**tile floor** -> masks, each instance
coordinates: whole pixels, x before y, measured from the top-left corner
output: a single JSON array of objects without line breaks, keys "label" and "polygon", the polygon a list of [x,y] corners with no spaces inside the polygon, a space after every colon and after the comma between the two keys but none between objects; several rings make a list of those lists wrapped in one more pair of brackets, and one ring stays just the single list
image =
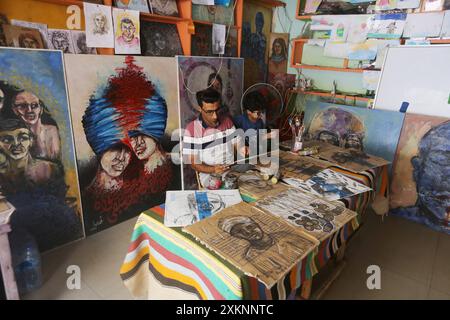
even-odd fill
[{"label": "tile floor", "polygon": [[[382,219],[369,211],[365,216],[365,223],[349,244],[346,256],[347,266],[321,299],[450,299],[450,235],[435,232],[427,227],[393,216],[388,216]],[[22,298],[26,299],[134,299],[122,283],[119,274],[119,270],[127,249],[131,233],[136,219],[132,219],[88,238],[47,253],[42,256],[44,284],[40,289]],[[67,276],[66,269],[68,265],[80,265],[82,282],[80,290],[68,290],[66,286]],[[367,290],[366,283],[368,276],[366,270],[369,265],[378,265],[381,269],[381,290]],[[160,287],[155,296],[161,298],[167,297],[176,298],[176,291]]]}]

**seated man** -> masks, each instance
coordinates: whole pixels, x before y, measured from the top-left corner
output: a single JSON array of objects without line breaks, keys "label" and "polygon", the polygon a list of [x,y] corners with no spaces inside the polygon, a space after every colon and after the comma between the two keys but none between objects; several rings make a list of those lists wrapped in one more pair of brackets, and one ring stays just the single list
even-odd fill
[{"label": "seated man", "polygon": [[256,92],[250,92],[244,99],[243,104],[244,114],[240,115],[234,117],[233,121],[236,128],[246,131],[249,129],[259,130],[260,129],[264,129],[265,127],[264,121],[262,119],[262,115],[265,110],[265,102],[263,98],[260,93]]},{"label": "seated man", "polygon": [[210,175],[223,176],[229,170],[229,166],[234,163],[234,155],[240,139],[236,136],[235,128],[232,121],[229,116],[220,117],[221,105],[221,94],[211,87],[204,90],[197,92],[196,96],[198,104],[197,108],[200,113],[199,117],[189,123],[186,128],[183,139],[183,154],[188,157],[187,161],[195,171],[199,172],[199,177],[202,187],[207,187],[215,183],[215,178]]}]

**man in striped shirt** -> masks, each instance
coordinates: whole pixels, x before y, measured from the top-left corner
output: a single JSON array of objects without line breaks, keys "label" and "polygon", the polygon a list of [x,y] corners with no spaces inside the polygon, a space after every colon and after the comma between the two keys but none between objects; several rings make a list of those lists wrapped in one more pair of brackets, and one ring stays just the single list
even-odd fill
[{"label": "man in striped shirt", "polygon": [[183,140],[183,154],[185,159],[199,175],[200,182],[202,186],[207,188],[214,180],[210,175],[220,176],[224,176],[229,169],[230,165],[234,163],[235,154],[235,150],[241,149],[240,153],[245,154],[245,148],[238,135],[231,119],[228,113],[224,114],[221,111],[221,95],[214,88],[208,88],[196,93],[198,105],[199,116],[188,124],[185,130]]}]

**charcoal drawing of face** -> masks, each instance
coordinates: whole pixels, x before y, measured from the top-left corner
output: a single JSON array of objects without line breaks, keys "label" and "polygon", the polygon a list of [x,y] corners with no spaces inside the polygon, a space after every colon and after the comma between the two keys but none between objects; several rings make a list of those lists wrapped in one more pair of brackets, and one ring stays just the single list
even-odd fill
[{"label": "charcoal drawing of face", "polygon": [[58,50],[62,50],[65,53],[70,53],[70,43],[68,35],[69,34],[64,32],[58,31],[56,31],[52,33],[51,40],[52,43],[54,48]]},{"label": "charcoal drawing of face", "polygon": [[109,29],[107,23],[107,18],[103,13],[99,12],[100,13],[96,13],[93,17],[94,26],[93,33],[95,34],[104,35],[108,33]]},{"label": "charcoal drawing of face", "polygon": [[345,148],[353,148],[359,150],[363,150],[364,148],[363,142],[365,134],[365,127],[362,121],[356,116],[350,112],[337,108],[330,108],[326,110],[315,114],[308,129],[308,134],[311,139],[318,140],[329,143],[333,145]]}]

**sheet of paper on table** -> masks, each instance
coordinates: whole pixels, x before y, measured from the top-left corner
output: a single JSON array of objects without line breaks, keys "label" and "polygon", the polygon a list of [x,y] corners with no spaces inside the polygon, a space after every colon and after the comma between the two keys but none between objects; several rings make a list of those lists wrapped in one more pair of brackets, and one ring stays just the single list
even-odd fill
[{"label": "sheet of paper on table", "polygon": [[292,188],[273,196],[265,198],[255,203],[255,206],[267,212],[281,217],[293,225],[302,229],[320,241],[324,240],[356,216],[357,213],[346,208],[343,203],[335,201],[329,201],[307,192],[300,192],[295,188]]},{"label": "sheet of paper on table", "polygon": [[210,190],[206,191],[167,191],[166,194],[164,224],[169,227],[181,227],[189,225],[215,214],[225,208],[242,202],[242,199],[238,190]]},{"label": "sheet of paper on table", "polygon": [[297,264],[318,246],[319,242],[313,237],[279,217],[265,212],[245,202],[223,209],[219,214],[215,215],[184,228],[183,231],[189,234],[248,275],[256,278],[269,288],[274,285]]},{"label": "sheet of paper on table", "polygon": [[313,194],[317,196],[322,197],[330,201],[336,200],[352,196],[357,194],[366,192],[372,190],[364,185],[349,178],[342,174],[326,168],[309,179],[305,181],[295,178],[290,177],[288,178],[283,178],[283,182],[284,182],[305,192]]},{"label": "sheet of paper on table", "polygon": [[280,152],[279,168],[282,178],[294,178],[303,180],[307,180],[316,174],[325,169],[333,165],[332,163],[318,159],[307,156],[299,156],[292,153],[283,151],[284,152]]},{"label": "sheet of paper on table", "polygon": [[249,173],[246,173],[239,176],[238,183],[241,194],[248,196],[254,199],[259,199],[263,197],[278,193],[287,189],[289,187],[280,183],[273,184],[270,180],[264,180],[261,174],[257,172],[253,172]]}]

